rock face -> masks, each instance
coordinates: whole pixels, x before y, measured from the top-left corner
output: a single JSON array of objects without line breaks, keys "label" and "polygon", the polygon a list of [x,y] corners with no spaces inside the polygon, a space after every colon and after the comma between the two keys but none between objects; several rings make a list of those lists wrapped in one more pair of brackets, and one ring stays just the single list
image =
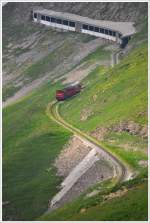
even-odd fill
[{"label": "rock face", "polygon": [[136,123],[133,121],[123,121],[125,122],[121,122],[117,125],[112,128],[114,130],[112,131],[121,132],[129,132],[131,134],[135,135],[139,135],[145,138],[147,138],[148,134],[148,131],[147,126],[142,126],[137,123]]},{"label": "rock face", "polygon": [[100,140],[100,141],[104,139],[104,138],[108,133],[112,131],[117,132],[127,132],[132,135],[137,135],[142,137],[143,138],[147,138],[148,136],[148,129],[146,125],[142,126],[137,123],[133,122],[135,121],[129,120],[131,121],[123,121],[115,125],[108,128],[106,127],[97,127],[94,131],[93,130],[90,134],[98,140]]},{"label": "rock face", "polygon": [[148,4],[143,2],[113,2],[98,2],[94,3],[90,2],[84,3],[80,2],[80,3],[75,2],[69,3],[62,2],[58,3],[59,2],[37,3],[27,3],[19,2],[17,3],[9,3],[3,7],[3,16],[8,16],[8,19],[12,18],[12,22],[19,23],[17,24],[24,23],[25,23],[30,20],[30,14],[33,7],[42,7],[48,9],[56,10],[57,11],[68,12],[96,19],[108,20],[121,21],[138,21],[146,16],[147,16],[148,10]]},{"label": "rock face", "polygon": [[[95,3],[69,2],[71,3],[59,2],[46,2],[48,3],[32,2],[11,2],[3,6],[2,14],[3,18],[2,22],[3,28],[3,102],[14,96],[13,101],[16,100],[16,93],[19,92],[17,98],[24,95],[23,87],[30,89],[32,89],[38,86],[48,80],[53,81],[57,78],[60,78],[78,64],[81,60],[100,46],[106,44],[91,36],[80,34],[73,35],[70,31],[66,33],[55,31],[44,26],[42,26],[32,23],[31,12],[33,8],[42,8],[65,12],[68,12],[97,19],[101,19],[117,21],[131,21],[140,22],[143,18],[147,16],[147,3],[109,3],[103,2]],[[47,64],[43,68],[36,71],[36,67],[43,64],[48,60],[47,55],[51,58]],[[80,71],[78,75],[83,77],[86,72]],[[5,104],[10,103],[8,100]],[[92,100],[96,100],[95,96]],[[108,66],[108,61],[106,61],[106,62]]]}]

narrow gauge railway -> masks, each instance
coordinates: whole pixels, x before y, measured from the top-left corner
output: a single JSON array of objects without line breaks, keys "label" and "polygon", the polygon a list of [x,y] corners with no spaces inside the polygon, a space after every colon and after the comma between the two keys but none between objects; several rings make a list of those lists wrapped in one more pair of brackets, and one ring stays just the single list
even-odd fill
[{"label": "narrow gauge railway", "polygon": [[118,173],[116,181],[116,184],[127,180],[132,179],[132,176],[134,172],[131,167],[130,167],[116,156],[117,155],[113,154],[109,151],[101,146],[99,142],[95,139],[89,135],[85,133],[68,123],[63,119],[59,113],[59,103],[56,101],[52,102],[54,103],[49,103],[47,107],[46,112],[49,117],[60,125],[67,129],[74,134],[79,136],[83,140],[85,140],[85,142],[89,143],[90,146],[97,147],[97,149],[103,150],[110,158],[113,162],[117,164],[118,168]]}]

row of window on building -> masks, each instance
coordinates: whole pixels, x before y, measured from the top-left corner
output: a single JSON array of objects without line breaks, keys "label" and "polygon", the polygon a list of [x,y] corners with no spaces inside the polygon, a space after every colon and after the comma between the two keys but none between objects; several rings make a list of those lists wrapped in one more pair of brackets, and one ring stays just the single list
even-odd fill
[{"label": "row of window on building", "polygon": [[[75,22],[64,20],[63,20],[56,18],[43,15],[41,15],[41,20],[46,21],[53,23],[61,24],[72,27],[75,27]],[[34,18],[37,18],[37,13],[34,13]]]},{"label": "row of window on building", "polygon": [[[83,30],[87,30],[95,32],[104,34],[112,36],[116,36],[116,32],[111,30],[106,29],[93,26],[85,24],[83,24],[82,27]],[[64,20],[57,18],[47,16],[43,15],[41,15],[41,20],[46,21],[53,23],[61,24],[64,25],[72,27],[75,27],[75,22],[66,20]],[[34,13],[34,18],[37,18],[37,13]],[[119,34],[119,37],[121,37],[121,34]]]},{"label": "row of window on building", "polygon": [[83,27],[81,27],[85,30],[87,30],[99,33],[106,34],[107,35],[116,36],[116,32],[114,31],[113,31],[106,29],[93,26],[83,24]]}]

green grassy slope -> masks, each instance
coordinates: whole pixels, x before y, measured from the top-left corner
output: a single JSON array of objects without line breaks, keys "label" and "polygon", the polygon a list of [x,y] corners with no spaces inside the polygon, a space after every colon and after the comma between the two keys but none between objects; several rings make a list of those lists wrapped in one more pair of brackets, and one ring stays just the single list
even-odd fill
[{"label": "green grassy slope", "polygon": [[[147,111],[147,51],[147,46],[148,45],[144,44],[130,54],[128,58],[124,59],[120,64],[111,69],[106,70],[101,66],[94,71],[84,80],[83,85],[85,85],[85,88],[79,97],[75,97],[72,99],[65,102],[61,107],[61,111],[68,121],[79,127],[83,130],[90,131],[95,128],[98,124],[102,126],[109,126],[123,119],[132,119],[142,124],[146,124],[147,120],[146,115],[142,116],[137,116],[139,112],[143,111],[143,113]],[[83,108],[88,108],[92,105],[92,110],[94,114],[84,122],[84,121],[79,123],[80,118],[80,114]],[[97,98],[94,102],[93,96],[96,94]]]},{"label": "green grassy slope", "polygon": [[[103,196],[105,194],[110,193],[113,186],[108,184],[109,188],[107,192],[107,185],[104,184],[105,191],[100,189],[99,194],[87,199],[86,197],[87,191],[74,201],[51,213],[41,216],[38,220],[91,220],[133,220],[147,220],[147,183],[140,182],[147,177],[147,168],[139,165],[139,161],[147,160],[147,137],[142,137],[138,134],[132,134],[127,131],[116,132],[113,127],[122,121],[132,121],[141,126],[147,126],[147,43],[145,42],[135,49],[119,64],[113,68],[107,69],[101,66],[91,73],[82,83],[87,87],[77,96],[69,99],[60,105],[60,111],[65,120],[84,131],[89,133],[97,127],[107,127],[107,133],[101,142],[101,144],[112,152],[116,154],[130,165],[139,173],[139,177],[132,181],[121,185],[131,189],[127,193],[122,196],[114,198],[110,200],[104,201]],[[81,112],[83,109],[87,110],[91,107],[92,109],[92,114],[84,121],[81,120]],[[91,55],[91,59],[97,57],[97,53]],[[95,186],[91,191],[97,190],[100,186]],[[116,191],[121,187],[117,185],[116,189],[112,189],[112,191]],[[96,100],[93,98],[96,94]]]},{"label": "green grassy slope", "polygon": [[[68,221],[114,221],[128,220],[133,221],[142,221],[147,220],[147,212],[148,214],[147,204],[148,200],[147,195],[147,182],[138,184],[131,188],[126,193],[121,196],[113,198],[109,200],[104,200],[102,194],[100,193],[94,197],[88,198],[84,195],[83,195],[74,202],[67,205],[57,210],[52,213],[46,214],[39,218],[38,220],[47,221],[63,221],[61,220]],[[107,194],[107,192],[104,193]],[[106,184],[105,187],[106,189]]]},{"label": "green grassy slope", "polygon": [[[3,110],[3,201],[8,201],[9,203],[3,207],[3,220],[34,220],[41,216],[47,208],[48,201],[58,191],[57,187],[62,179],[56,176],[56,171],[52,164],[64,145],[70,137],[70,133],[49,119],[45,114],[45,110],[48,102],[54,99],[55,92],[56,88],[60,88],[60,84],[52,85],[49,83],[20,101],[20,102],[8,107]],[[119,64],[113,68],[107,69],[101,66],[97,68],[82,82],[86,86],[79,95],[68,100],[61,104],[60,109],[61,113],[65,120],[84,131],[90,133],[98,127],[106,128],[107,132],[101,142],[108,149],[122,158],[138,171],[142,173],[145,178],[147,173],[147,168],[140,166],[139,161],[147,160],[147,137],[142,137],[138,134],[131,134],[126,131],[114,131],[114,129],[121,121],[132,121],[137,124],[142,128],[147,126],[147,43],[145,41],[133,51]],[[87,199],[89,200],[84,199],[84,194],[74,202],[55,212],[41,217],[40,220],[147,220],[147,184],[141,183],[122,197],[117,198],[101,203],[102,197],[98,196]],[[27,71],[26,76],[32,75],[33,80],[37,71],[39,76],[45,69],[49,69],[49,56],[44,58],[41,64],[37,63],[33,64]],[[108,58],[108,54],[100,47],[96,52],[91,54],[81,62],[91,62],[103,59]],[[81,120],[82,111],[92,109],[92,111],[85,121]],[[85,213],[81,213],[82,208],[86,209]],[[136,38],[142,39],[138,35]]]},{"label": "green grassy slope", "polygon": [[[117,154],[131,165],[134,167],[141,169],[142,168],[138,165],[139,161],[147,159],[147,137],[141,137],[140,134],[132,134],[127,131],[115,131],[114,128],[118,126],[122,122],[127,122],[131,121],[136,124],[141,128],[147,128],[147,43],[145,42],[135,49],[120,63],[113,68],[107,69],[100,66],[100,67],[95,70],[83,81],[84,89],[78,96],[70,99],[60,105],[60,111],[62,116],[70,123],[84,131],[89,133],[99,127],[105,128],[106,132],[105,136],[101,141],[101,143],[113,152]],[[91,113],[86,120],[81,120],[81,114],[85,112],[91,109]]]},{"label": "green grassy slope", "polygon": [[55,90],[58,86],[53,86],[49,83],[45,86],[26,97],[18,103],[8,107],[3,110],[3,201],[7,201],[10,203],[3,207],[3,219],[11,220],[32,220],[36,217],[41,215],[45,211],[47,210],[48,200],[51,199],[58,190],[57,185],[60,184],[61,178],[56,176],[56,171],[52,165],[57,155],[69,138],[71,134],[52,121],[46,116],[45,111],[47,103],[53,99]]}]

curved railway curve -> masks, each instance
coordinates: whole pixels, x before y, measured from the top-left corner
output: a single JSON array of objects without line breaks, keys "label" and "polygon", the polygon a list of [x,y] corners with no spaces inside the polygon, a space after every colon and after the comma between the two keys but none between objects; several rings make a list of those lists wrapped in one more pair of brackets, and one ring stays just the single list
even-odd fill
[{"label": "curved railway curve", "polygon": [[[107,161],[110,162],[114,169],[114,178],[116,179],[115,184],[128,180],[132,178],[133,172],[131,168],[125,163],[121,160],[114,154],[113,154],[107,150],[107,149],[100,145],[100,143],[95,139],[78,129],[65,121],[61,116],[59,112],[59,104],[64,102],[59,102],[53,101],[53,102],[48,104],[46,109],[46,113],[48,116],[50,118],[57,123],[65,128],[71,132],[75,135],[79,137],[85,144],[95,149],[97,153],[101,153],[100,154],[105,156],[105,159],[107,156]],[[60,197],[64,196],[64,191],[60,192],[52,199],[52,204],[56,202],[60,199]]]}]

